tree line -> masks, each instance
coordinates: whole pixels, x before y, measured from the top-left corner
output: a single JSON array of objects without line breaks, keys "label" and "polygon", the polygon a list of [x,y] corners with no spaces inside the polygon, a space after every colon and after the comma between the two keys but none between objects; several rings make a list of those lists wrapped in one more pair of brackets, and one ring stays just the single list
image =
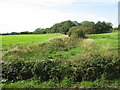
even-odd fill
[{"label": "tree line", "polygon": [[48,28],[39,28],[35,29],[33,32],[26,31],[22,32],[18,32],[4,33],[0,35],[12,35],[27,34],[44,34],[53,33],[57,33],[68,34],[70,37],[71,33],[78,33],[82,32],[80,33],[90,34],[94,34],[107,33],[112,31],[112,23],[103,21],[104,22],[98,21],[97,23],[90,21],[84,21],[80,23],[79,23],[76,21],[66,20],[68,21],[64,21],[59,23],[54,24],[52,27]]}]

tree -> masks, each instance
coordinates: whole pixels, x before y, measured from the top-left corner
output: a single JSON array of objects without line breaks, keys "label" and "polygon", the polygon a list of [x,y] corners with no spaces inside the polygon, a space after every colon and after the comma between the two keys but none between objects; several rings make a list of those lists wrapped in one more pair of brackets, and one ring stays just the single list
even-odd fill
[{"label": "tree", "polygon": [[16,35],[20,33],[17,32],[11,32],[12,35]]},{"label": "tree", "polygon": [[102,33],[106,33],[111,32],[112,26],[112,24],[111,23],[107,23],[103,21],[103,22],[98,21],[94,26],[94,32],[92,32],[98,34]]},{"label": "tree", "polygon": [[87,28],[88,30],[88,27],[76,26],[75,26],[71,28],[70,29],[68,33],[68,34],[72,39],[81,38],[85,38],[85,32]]},{"label": "tree", "polygon": [[21,34],[32,34],[34,32],[24,31],[22,32],[19,33]]},{"label": "tree", "polygon": [[120,31],[120,25],[119,23],[118,28]]},{"label": "tree", "polygon": [[75,20],[74,22],[69,20],[67,21],[63,21],[65,22],[58,23],[54,25],[50,28],[52,33],[58,33],[67,34],[67,33],[71,27],[76,26],[78,24]]},{"label": "tree", "polygon": [[88,27],[92,27],[96,24],[94,22],[88,21],[83,21],[82,23],[81,21],[81,26]]},{"label": "tree", "polygon": [[45,31],[47,33],[51,33],[51,32],[50,28],[46,28]]},{"label": "tree", "polygon": [[46,33],[45,29],[39,28],[38,28],[32,33],[37,34],[45,34]]},{"label": "tree", "polygon": [[83,21],[82,23],[81,21],[81,26],[84,27],[90,28],[88,30],[87,29],[85,33],[89,34],[93,33],[94,29],[93,31],[94,28],[93,28],[95,24],[94,22],[88,21]]}]

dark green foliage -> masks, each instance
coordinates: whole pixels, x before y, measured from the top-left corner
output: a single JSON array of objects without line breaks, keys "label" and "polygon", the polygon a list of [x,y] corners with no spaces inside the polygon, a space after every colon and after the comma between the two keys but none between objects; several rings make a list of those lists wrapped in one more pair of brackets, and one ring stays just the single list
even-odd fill
[{"label": "dark green foliage", "polygon": [[21,34],[32,34],[34,32],[24,31],[22,32],[19,33]]},{"label": "dark green foliage", "polygon": [[67,34],[67,33],[71,27],[75,26],[79,23],[75,22],[73,22],[69,20],[67,21],[63,21],[65,22],[58,23],[54,25],[50,28],[52,34],[53,33],[58,33]]},{"label": "dark green foliage", "polygon": [[46,28],[45,31],[47,33],[51,33],[51,32],[50,28]]},{"label": "dark green foliage", "polygon": [[118,26],[118,30],[120,30],[120,23]]},{"label": "dark green foliage", "polygon": [[56,60],[52,59],[46,60],[29,61],[16,61],[7,63],[3,65],[3,69],[2,74],[3,72],[3,78],[5,78],[11,81],[24,80],[28,79],[34,76],[36,76],[40,78],[40,80],[46,81],[52,79],[57,80],[55,81],[59,81],[61,80],[65,77],[71,78],[71,80],[75,81],[79,81],[79,82],[83,80],[92,81],[96,80],[97,78],[101,78],[104,73],[106,79],[108,79],[119,78],[120,68],[120,59],[119,61],[118,57],[104,57],[98,54],[94,55],[91,54],[89,59],[81,58],[78,59],[72,63],[70,61],[60,60]]},{"label": "dark green foliage", "polygon": [[[111,30],[112,28],[112,24],[107,22],[103,22],[105,21],[101,22],[99,21],[95,24],[94,22],[90,21],[84,21],[80,23],[79,23],[76,21],[66,20],[68,21],[64,21],[53,25],[52,27],[43,29],[44,28],[37,28],[35,31],[31,32],[27,31],[19,32],[5,33],[1,34],[4,35],[10,35],[25,34],[39,34],[54,33],[58,33],[67,34],[70,28],[74,27],[75,26],[81,26],[87,28],[88,28],[90,29],[85,32],[87,34],[92,34],[97,33],[95,34],[106,33],[113,31]],[[118,27],[119,29],[119,26]]]},{"label": "dark green foliage", "polygon": [[2,35],[14,35],[27,34],[33,34],[33,32],[25,31],[21,31],[23,32],[17,32],[5,33],[0,34]]},{"label": "dark green foliage", "polygon": [[33,67],[33,63],[29,62],[26,62],[18,60],[19,61],[15,61],[7,62],[6,63],[2,65],[2,77],[7,79],[11,81],[24,80],[28,79],[32,77],[33,77],[32,71],[31,70]]},{"label": "dark green foliage", "polygon": [[52,33],[58,33],[67,34],[67,33],[71,27],[75,26],[79,24],[78,22],[74,21],[66,20],[68,21],[61,22],[53,25],[52,27],[44,29],[38,28],[34,31],[35,34],[39,34]]},{"label": "dark green foliage", "polygon": [[21,33],[15,32],[11,32],[11,35],[16,35]]},{"label": "dark green foliage", "polygon": [[96,24],[94,22],[88,21],[83,21],[82,23],[81,21],[81,26],[85,27],[89,27],[94,28],[92,27]]},{"label": "dark green foliage", "polygon": [[107,23],[103,21],[103,22],[98,21],[94,26],[94,30],[93,33],[98,34],[102,33],[106,33],[111,32],[112,28],[112,24],[111,23]]},{"label": "dark green foliage", "polygon": [[81,38],[85,38],[85,32],[90,28],[79,26],[75,26],[71,28],[70,29],[68,33],[68,34],[72,39]]},{"label": "dark green foliage", "polygon": [[119,75],[118,74],[120,73],[119,69],[120,71],[120,65],[119,67],[120,63],[120,60],[118,60],[118,57],[108,56],[110,57],[105,57],[98,54],[99,55],[95,55],[91,56],[91,58],[84,62],[83,63],[84,67],[85,65],[88,66],[84,68],[87,68],[83,70],[85,70],[84,76],[85,74],[84,79],[85,80],[86,80],[90,81],[88,80],[92,81],[97,80],[95,79],[99,78],[104,74],[105,74],[105,78],[108,79],[119,78]]},{"label": "dark green foliage", "polygon": [[46,33],[45,29],[38,28],[32,33],[37,34],[45,34]]},{"label": "dark green foliage", "polygon": [[99,20],[99,22],[95,24],[94,22],[87,21],[83,21],[81,24],[70,28],[70,29],[67,34],[72,38],[74,39],[77,38],[85,38],[85,34],[90,34],[95,33],[93,34],[107,33],[112,31],[112,24],[111,23],[101,22]]},{"label": "dark green foliage", "polygon": [[42,80],[45,81],[50,79],[49,76],[50,78],[49,74],[50,70],[54,64],[50,61],[46,60],[42,61],[37,61],[34,66],[33,71],[34,75],[38,77]]},{"label": "dark green foliage", "polygon": [[87,34],[90,34],[94,32],[94,27],[95,23],[90,21],[85,21],[81,22],[81,25],[79,25],[85,28],[89,28],[85,30],[86,35]]},{"label": "dark green foliage", "polygon": [[69,74],[72,75],[72,72],[71,74],[69,73],[68,73],[70,69],[69,68],[67,72],[67,68],[69,67],[64,67],[66,66],[62,65],[62,62],[58,60],[51,60],[53,59],[49,60],[39,61],[35,63],[33,70],[34,75],[35,75],[41,79],[39,80],[46,81],[52,79],[56,81],[57,82],[61,80],[66,76],[69,76]]}]

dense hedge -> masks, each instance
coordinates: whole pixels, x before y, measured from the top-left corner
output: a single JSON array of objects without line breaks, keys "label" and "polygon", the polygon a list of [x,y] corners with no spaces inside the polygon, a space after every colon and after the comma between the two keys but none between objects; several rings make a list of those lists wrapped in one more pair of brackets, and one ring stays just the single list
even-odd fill
[{"label": "dense hedge", "polygon": [[34,76],[36,76],[41,80],[46,81],[50,79],[54,79],[58,81],[62,80],[64,77],[68,77],[72,79],[74,81],[79,81],[83,80],[92,81],[97,80],[95,79],[100,78],[104,75],[105,78],[108,79],[114,79],[119,77],[120,69],[120,61],[118,57],[108,56],[110,57],[104,57],[99,54],[95,54],[97,55],[91,55],[91,57],[89,57],[89,59],[80,58],[75,60],[74,63],[72,63],[66,60],[55,60],[51,59],[49,60],[45,60],[29,61],[20,61],[8,62],[3,64],[2,73],[3,78],[7,79],[11,81],[23,80],[28,79]]},{"label": "dense hedge", "polygon": [[18,61],[20,60],[16,61],[15,61],[3,63],[2,68],[2,77],[7,79],[11,81],[23,80],[28,79],[32,77],[33,77],[33,75],[31,71],[31,70],[33,67],[33,63],[31,62]]}]

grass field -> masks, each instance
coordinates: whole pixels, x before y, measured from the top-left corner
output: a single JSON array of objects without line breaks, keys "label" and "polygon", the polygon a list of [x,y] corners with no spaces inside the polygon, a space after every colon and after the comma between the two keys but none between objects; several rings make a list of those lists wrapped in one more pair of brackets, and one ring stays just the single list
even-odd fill
[{"label": "grass field", "polygon": [[118,47],[118,38],[119,40],[118,36],[118,32],[113,32],[111,33],[97,34],[89,35],[89,38],[91,38],[95,40],[98,44],[103,45],[112,45],[112,47]]},{"label": "grass field", "polygon": [[2,37],[2,47],[3,49],[6,48],[13,46],[20,45],[27,45],[35,43],[40,43],[46,41],[50,38],[60,36],[62,36],[62,34],[36,34],[32,35],[8,35],[0,36],[1,39]]},{"label": "grass field", "polygon": [[[48,41],[49,38],[55,37],[62,36],[62,34],[39,34],[41,35],[37,34],[35,36],[35,34],[33,35],[8,35],[0,36],[1,39],[2,37],[2,48],[10,47],[11,46],[22,45],[26,45],[36,43],[40,43],[46,41]],[[92,39],[93,39],[98,43],[103,45],[110,44],[113,46],[117,47],[118,45],[118,32],[114,32],[112,33],[98,34],[94,34],[87,36]]]}]

